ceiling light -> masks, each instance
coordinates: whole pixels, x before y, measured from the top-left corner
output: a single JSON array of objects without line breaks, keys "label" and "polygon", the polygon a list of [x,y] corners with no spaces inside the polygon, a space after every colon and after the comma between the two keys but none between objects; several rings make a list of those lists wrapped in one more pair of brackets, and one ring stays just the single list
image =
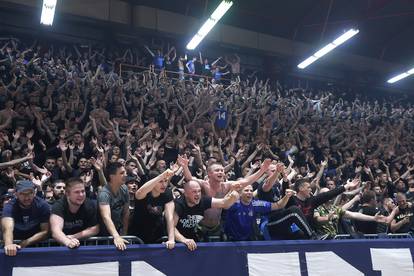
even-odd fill
[{"label": "ceiling light", "polygon": [[223,16],[233,4],[233,2],[231,1],[225,1],[223,0],[203,25],[193,37],[186,47],[188,50],[192,50],[196,48],[199,44]]},{"label": "ceiling light", "polygon": [[414,74],[414,68],[411,69],[394,77],[388,80],[387,82],[392,84],[393,83],[394,83],[403,79],[413,74]]},{"label": "ceiling light", "polygon": [[41,18],[40,23],[44,25],[49,25],[50,27],[53,23],[57,1],[58,0],[43,0]]},{"label": "ceiling light", "polygon": [[328,44],[316,52],[310,57],[298,65],[298,68],[303,69],[310,65],[312,63],[328,53],[354,36],[358,33],[359,33],[359,29],[351,29],[337,38],[332,42]]}]

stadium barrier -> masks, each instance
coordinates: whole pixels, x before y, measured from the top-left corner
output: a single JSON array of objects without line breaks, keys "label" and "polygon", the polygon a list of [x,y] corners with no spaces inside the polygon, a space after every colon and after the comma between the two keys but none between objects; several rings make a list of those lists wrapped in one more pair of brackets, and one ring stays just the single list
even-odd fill
[{"label": "stadium barrier", "polygon": [[387,234],[388,233],[385,233],[381,234],[356,234],[358,235],[344,234],[337,235],[333,238],[336,240],[351,239],[359,238],[372,239],[380,239],[378,238],[384,239],[388,238],[389,239],[409,239],[413,238],[411,234],[409,233],[399,233],[395,234],[391,233]]},{"label": "stadium barrier", "polygon": [[[89,246],[108,245],[112,245],[113,243],[113,239],[112,235],[107,237],[91,237],[87,239],[81,240],[80,241],[81,246]],[[56,240],[52,239],[48,239],[44,241],[43,241],[32,246],[30,247],[46,247],[61,246]],[[144,244],[144,243],[139,237],[133,236],[122,236],[122,238],[126,240],[131,244]],[[3,248],[4,246],[4,241],[0,241],[0,247]],[[19,244],[21,240],[14,240],[14,243]]]},{"label": "stadium barrier", "polygon": [[[124,77],[123,73],[139,73],[148,72],[150,69],[150,67],[139,66],[137,65],[133,65],[121,63],[119,66],[119,75],[120,77]],[[194,81],[202,79],[210,82],[214,79],[213,78],[212,76],[201,75],[195,74],[183,73],[184,79],[183,81],[188,82],[190,81],[189,78],[192,78]],[[164,71],[167,77],[175,81],[179,81],[180,79],[179,80],[180,73],[177,71],[162,70],[160,69],[154,68],[154,72],[159,73],[163,72]],[[221,78],[220,81],[223,84],[229,84],[231,83],[231,79],[225,78]]]},{"label": "stadium barrier", "polygon": [[57,275],[64,276],[74,275],[79,276],[160,276],[165,275],[190,276],[226,276],[233,275],[237,276],[286,275],[330,275],[340,276],[361,275],[386,275],[410,276],[414,275],[413,261],[414,239],[368,239],[363,240],[302,241],[280,241],[209,243],[199,243],[197,250],[191,252],[182,244],[177,244],[173,250],[169,250],[161,245],[131,245],[124,251],[118,251],[112,246],[105,245],[99,246],[82,246],[76,249],[69,249],[65,247],[37,248],[26,248],[19,251],[17,256],[11,257],[0,254],[0,276],[25,276],[32,275],[53,276]]}]

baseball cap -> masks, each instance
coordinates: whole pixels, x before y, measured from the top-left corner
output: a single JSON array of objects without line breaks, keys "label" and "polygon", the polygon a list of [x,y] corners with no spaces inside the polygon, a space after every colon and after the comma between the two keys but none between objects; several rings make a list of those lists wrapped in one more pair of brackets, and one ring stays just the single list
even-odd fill
[{"label": "baseball cap", "polygon": [[16,192],[20,192],[26,190],[34,190],[34,183],[29,180],[21,180],[23,181],[18,181],[16,185]]}]

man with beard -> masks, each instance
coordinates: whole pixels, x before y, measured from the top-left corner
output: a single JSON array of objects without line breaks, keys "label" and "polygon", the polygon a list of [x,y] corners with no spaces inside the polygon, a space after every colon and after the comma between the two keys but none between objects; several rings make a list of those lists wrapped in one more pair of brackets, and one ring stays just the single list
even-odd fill
[{"label": "man with beard", "polygon": [[[225,176],[224,168],[222,164],[214,162],[209,164],[207,169],[208,179],[204,180],[198,179],[192,176],[188,166],[188,159],[184,156],[179,156],[177,160],[178,164],[183,167],[184,176],[186,181],[194,180],[198,182],[202,188],[203,194],[209,197],[222,198],[232,190],[239,190],[258,181],[261,176],[267,171],[272,161],[270,159],[266,159],[262,164],[259,170],[255,173],[244,178],[242,178],[236,181],[226,181]],[[222,209],[213,207],[204,214],[204,220],[200,223],[201,229],[207,241],[209,236],[221,235],[221,217]]]},{"label": "man with beard", "polygon": [[[7,256],[15,256],[18,249],[37,243],[47,238],[49,230],[49,226],[50,206],[42,199],[35,196],[34,184],[30,181],[24,180],[16,183],[16,197],[4,206],[1,223],[2,227],[4,244],[4,251]],[[13,243],[14,239],[23,240],[18,244]]]},{"label": "man with beard", "polygon": [[81,239],[85,239],[98,234],[99,230],[99,226],[97,218],[97,207],[96,202],[86,198],[85,186],[81,179],[77,178],[72,178],[67,181],[65,196],[56,202],[55,203],[52,208],[52,214],[50,218],[50,221],[52,236],[55,240],[69,248],[79,247]]},{"label": "man with beard", "polygon": [[190,180],[184,184],[184,192],[183,196],[175,200],[174,224],[175,226],[175,240],[184,243],[190,251],[194,251],[197,247],[196,242],[198,239],[196,231],[198,223],[202,220],[206,210],[211,208],[220,209],[227,209],[236,202],[239,197],[237,192],[235,191],[230,192],[221,199],[208,196],[202,196],[200,184],[194,180]]},{"label": "man with beard", "polygon": [[66,185],[64,181],[62,180],[56,180],[53,184],[53,196],[55,201],[59,200],[60,199],[65,195],[65,191]]}]

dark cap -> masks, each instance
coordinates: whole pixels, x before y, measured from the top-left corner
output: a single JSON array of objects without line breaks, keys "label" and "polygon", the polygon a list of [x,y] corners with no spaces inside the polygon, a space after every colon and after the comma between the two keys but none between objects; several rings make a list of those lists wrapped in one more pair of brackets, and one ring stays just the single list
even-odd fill
[{"label": "dark cap", "polygon": [[18,181],[16,185],[16,192],[20,192],[26,190],[30,190],[34,191],[35,188],[33,182],[32,182],[29,180],[21,180],[23,181]]}]

